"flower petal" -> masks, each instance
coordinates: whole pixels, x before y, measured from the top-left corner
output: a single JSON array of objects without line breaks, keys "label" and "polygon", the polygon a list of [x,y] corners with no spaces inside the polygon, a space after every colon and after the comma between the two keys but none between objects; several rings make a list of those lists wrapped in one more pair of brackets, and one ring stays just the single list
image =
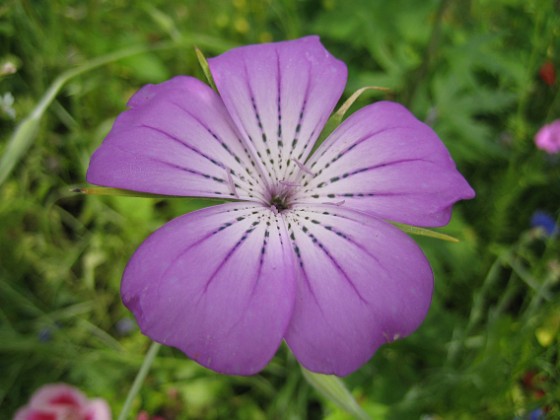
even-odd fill
[{"label": "flower petal", "polygon": [[474,192],[457,169],[446,148],[431,128],[419,121],[403,106],[389,102],[378,102],[355,113],[340,125],[313,155],[307,164],[312,174],[304,174],[303,187],[295,200],[301,202],[343,202],[345,207],[367,212],[384,219],[421,226],[435,227],[447,224],[451,216],[451,207],[457,200],[473,198]]},{"label": "flower petal", "polygon": [[343,91],[346,82],[347,72],[345,64],[331,56],[316,36],[290,41],[240,47],[208,60],[215,83],[231,116],[253,151],[262,162],[271,181],[278,180],[289,181],[300,171],[296,161],[304,162]]},{"label": "flower petal", "polygon": [[36,408],[30,406],[26,406],[19,409],[15,414],[12,420],[58,420],[62,418],[68,414],[67,412],[68,410],[53,408],[48,407]]},{"label": "flower petal", "polygon": [[87,406],[83,411],[85,419],[88,420],[111,420],[111,412],[107,402],[103,400],[98,398],[90,401]]},{"label": "flower petal", "polygon": [[63,383],[56,384],[50,384],[43,386],[36,391],[30,401],[30,407],[56,406],[64,406],[76,408],[84,407],[88,401],[84,394],[74,387],[68,385]]},{"label": "flower petal", "polygon": [[230,203],[201,210],[176,218],[151,235],[135,253],[125,271],[121,291],[124,303],[135,315],[143,332],[154,340],[180,349],[202,365],[222,373],[245,375],[256,373],[271,359],[280,344],[292,313],[294,298],[294,275],[290,245],[282,220],[270,210],[254,204]]},{"label": "flower petal", "polygon": [[219,96],[208,86],[194,78],[181,76],[157,85],[147,85],[134,95],[129,102],[130,108],[118,117],[110,133],[92,157],[87,175],[88,183],[152,193],[172,195],[253,199],[258,197],[261,190],[262,177],[250,155],[243,145]]},{"label": "flower petal", "polygon": [[314,206],[309,205],[286,214],[289,231],[294,244],[299,274],[297,283],[296,302],[291,322],[285,338],[296,357],[305,368],[319,373],[345,375],[357,369],[369,359],[381,344],[410,334],[420,325],[429,308],[433,286],[433,276],[428,261],[413,240],[392,225],[367,215],[332,205]]}]

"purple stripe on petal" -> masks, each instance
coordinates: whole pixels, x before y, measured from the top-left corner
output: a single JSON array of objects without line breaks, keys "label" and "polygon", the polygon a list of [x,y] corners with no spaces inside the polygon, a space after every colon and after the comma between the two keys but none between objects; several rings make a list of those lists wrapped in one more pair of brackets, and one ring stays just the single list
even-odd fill
[{"label": "purple stripe on petal", "polygon": [[135,253],[125,271],[121,291],[125,305],[134,313],[143,332],[154,340],[180,349],[193,359],[205,366],[222,373],[245,375],[256,373],[269,362],[281,342],[290,319],[294,302],[294,275],[291,250],[282,220],[271,211],[258,205],[231,203],[193,212],[173,220],[150,236]]},{"label": "purple stripe on petal", "polygon": [[201,151],[178,138],[156,127],[152,127],[148,125],[140,125],[140,127],[145,128],[149,130],[152,130],[184,147],[197,154],[202,158],[207,160],[222,169],[224,169],[224,165],[216,160],[210,156]]},{"label": "purple stripe on petal", "polygon": [[416,119],[412,114],[399,104],[387,102],[379,102],[356,112],[341,124],[306,163],[312,174],[305,173],[302,178],[302,187],[293,198],[296,203],[332,203],[344,200],[343,206],[349,208],[366,212],[384,219],[421,226],[441,226],[447,224],[451,216],[451,207],[457,201],[474,197],[474,192],[456,168],[448,152],[433,130]]},{"label": "purple stripe on petal", "polygon": [[[320,256],[321,259],[331,264],[341,279],[348,283],[348,284],[363,303],[367,303],[361,294],[359,290],[355,285],[350,277],[344,269],[333,255],[331,250],[318,238],[308,226],[316,225],[320,225],[320,223],[317,219],[306,217],[304,217],[304,222],[297,217],[291,218],[295,224],[291,229],[299,228],[301,234],[307,236],[307,238],[314,246],[319,248],[323,255]],[[303,269],[303,261],[300,256],[298,258]]]},{"label": "purple stripe on petal", "polygon": [[[92,158],[87,176],[88,182],[100,185],[161,194],[187,196],[232,197],[256,201],[263,199],[264,179],[257,164],[242,141],[219,96],[209,87],[196,79],[188,77],[177,77],[158,85],[149,85],[140,90],[129,102],[131,108],[118,117],[111,131]],[[231,177],[237,190],[232,192],[228,182],[220,182]],[[180,168],[190,168],[182,172]]]},{"label": "purple stripe on petal", "polygon": [[210,68],[219,91],[233,120],[254,154],[259,157],[271,184],[281,179],[287,180],[298,169],[291,159],[305,160],[327,119],[343,91],[347,73],[345,65],[331,56],[320,43],[318,37],[307,37],[298,40],[241,47],[209,60]]},{"label": "purple stripe on petal", "polygon": [[292,212],[286,214],[294,244],[298,247],[299,271],[296,305],[286,337],[286,341],[302,365],[315,372],[340,375],[349,374],[369,360],[378,347],[384,343],[410,334],[420,325],[429,308],[433,286],[433,276],[429,265],[422,252],[411,238],[389,224],[367,215],[335,206],[307,206],[295,206]]}]

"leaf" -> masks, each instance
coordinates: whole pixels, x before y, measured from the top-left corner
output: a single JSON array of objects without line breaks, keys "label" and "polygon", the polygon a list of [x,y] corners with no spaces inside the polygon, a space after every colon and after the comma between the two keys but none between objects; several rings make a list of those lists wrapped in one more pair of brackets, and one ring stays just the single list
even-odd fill
[{"label": "leaf", "polygon": [[40,118],[32,114],[32,115],[25,119],[19,124],[7,145],[0,161],[0,185],[5,181],[19,160],[30,146],[35,138],[39,128]]},{"label": "leaf", "polygon": [[302,367],[303,375],[310,385],[312,385],[319,393],[345,411],[352,415],[357,419],[368,420],[370,419],[369,415],[363,410],[346,387],[343,381],[339,378],[333,375],[328,375],[318,374],[307,370]]}]

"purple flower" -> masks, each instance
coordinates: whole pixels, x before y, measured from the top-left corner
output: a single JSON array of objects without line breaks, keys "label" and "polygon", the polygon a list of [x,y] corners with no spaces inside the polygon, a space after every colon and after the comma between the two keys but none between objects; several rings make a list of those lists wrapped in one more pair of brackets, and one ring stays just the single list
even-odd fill
[{"label": "purple flower", "polygon": [[538,132],[535,137],[535,141],[537,148],[545,151],[550,154],[555,154],[560,152],[560,120],[556,120],[550,124],[543,126]]},{"label": "purple flower", "polygon": [[237,48],[208,61],[219,94],[195,78],[180,77],[141,89],[129,102],[130,109],[119,116],[111,132],[92,158],[87,177],[89,183],[172,196],[211,197],[233,201],[177,217],[150,236],[135,253],[124,272],[121,291],[124,303],[134,313],[143,332],[156,341],[178,348],[201,364],[222,373],[246,375],[256,373],[266,365],[284,339],[303,367],[316,372],[347,375],[369,360],[380,344],[411,334],[423,321],[431,301],[433,277],[429,263],[414,241],[387,221],[431,227],[448,224],[454,202],[473,197],[475,193],[461,175],[437,135],[398,103],[380,102],[366,107],[350,116],[311,154],[312,148],[344,89],[347,75],[346,65],[329,55],[316,36],[290,41]]}]

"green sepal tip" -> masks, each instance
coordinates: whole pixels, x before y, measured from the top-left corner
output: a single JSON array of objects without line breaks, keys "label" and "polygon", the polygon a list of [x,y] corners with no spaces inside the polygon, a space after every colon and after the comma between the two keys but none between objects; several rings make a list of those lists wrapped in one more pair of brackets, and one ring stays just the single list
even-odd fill
[{"label": "green sepal tip", "polygon": [[170,196],[167,196],[141,192],[123,189],[107,187],[94,187],[77,187],[69,189],[71,192],[89,195],[112,196],[138,197],[149,198],[166,198]]},{"label": "green sepal tip", "polygon": [[324,127],[319,138],[314,147],[316,149],[341,123],[346,113],[349,109],[354,103],[364,92],[368,91],[372,91],[391,92],[389,88],[380,87],[376,86],[368,86],[359,89],[352,94],[340,107],[336,112],[331,115]]},{"label": "green sepal tip", "polygon": [[428,229],[399,223],[395,222],[390,222],[395,226],[404,232],[410,234],[429,237],[446,241],[456,243],[460,242],[460,240],[452,236],[438,232]]},{"label": "green sepal tip", "polygon": [[217,88],[210,70],[208,62],[206,58],[202,52],[199,48],[195,46],[195,51],[199,65],[200,65],[205,77],[206,77],[208,84],[211,86],[213,90],[217,92]]}]

